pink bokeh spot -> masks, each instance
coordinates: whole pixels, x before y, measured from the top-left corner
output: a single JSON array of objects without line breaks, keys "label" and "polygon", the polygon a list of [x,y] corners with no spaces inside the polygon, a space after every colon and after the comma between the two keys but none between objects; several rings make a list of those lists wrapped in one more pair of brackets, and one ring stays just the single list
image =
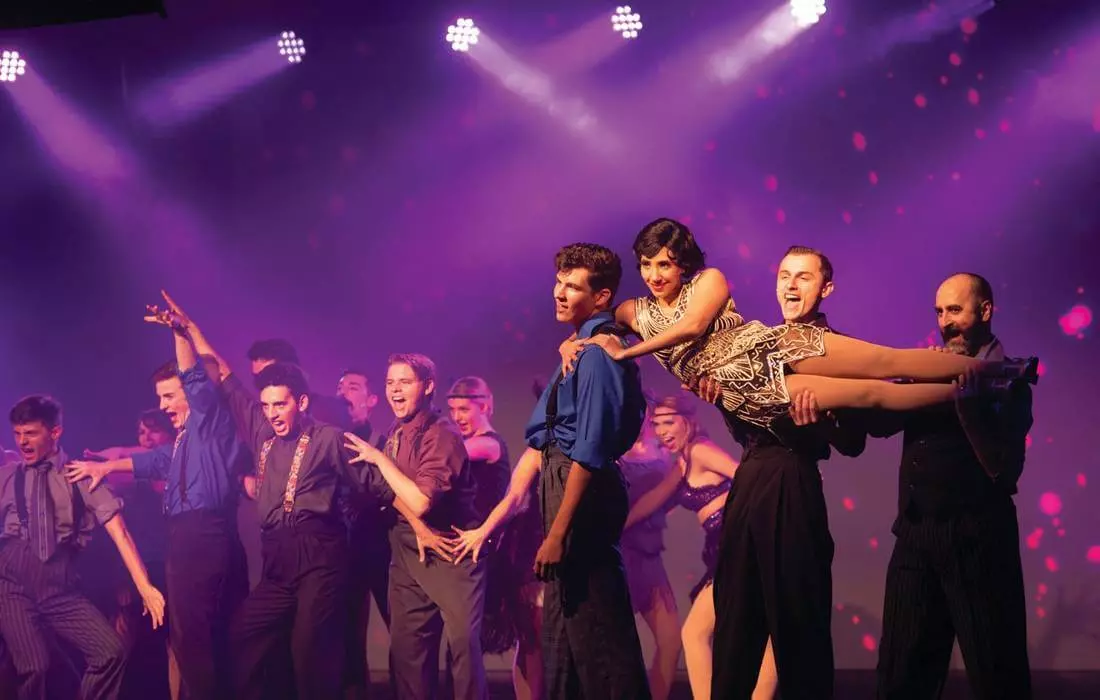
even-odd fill
[{"label": "pink bokeh spot", "polygon": [[1053,573],[1059,571],[1059,564],[1056,558],[1052,555],[1048,555],[1044,560],[1044,564],[1047,570]]},{"label": "pink bokeh spot", "polygon": [[845,509],[849,511],[854,511],[855,507],[855,501],[850,497],[846,497],[842,500],[842,504]]},{"label": "pink bokeh spot", "polygon": [[1036,610],[1036,614],[1038,618],[1043,619],[1045,619],[1046,615],[1046,612],[1044,608],[1040,607],[1039,606]]},{"label": "pink bokeh spot", "polygon": [[949,81],[949,79],[947,76],[943,75],[942,77],[941,75],[939,80],[941,85],[944,86],[948,85]]},{"label": "pink bokeh spot", "polygon": [[1025,436],[1025,449],[1027,449],[1031,447],[1032,443],[1032,439],[1030,435],[1031,434],[1029,434]]},{"label": "pink bokeh spot", "polygon": [[777,223],[781,224],[785,223],[787,217],[785,211],[782,209],[777,209],[776,214],[776,219]]},{"label": "pink bokeh spot", "polygon": [[1093,314],[1090,308],[1083,304],[1077,304],[1070,308],[1059,320],[1059,324],[1064,334],[1072,336],[1078,335],[1090,326],[1093,320]]},{"label": "pink bokeh spot", "polygon": [[1053,492],[1046,492],[1040,495],[1038,504],[1041,512],[1048,516],[1057,516],[1061,511],[1063,506],[1061,497],[1057,494]]},{"label": "pink bokeh spot", "polygon": [[1008,133],[1011,129],[1011,123],[1006,119],[1002,119],[999,124],[999,130],[1003,133]]},{"label": "pink bokeh spot", "polygon": [[979,139],[984,139],[986,135],[986,131],[985,130],[981,128],[977,128],[976,130],[975,128],[975,136]]},{"label": "pink bokeh spot", "polygon": [[949,54],[949,61],[952,65],[956,67],[961,66],[962,62],[961,56],[957,52],[953,52]]},{"label": "pink bokeh spot", "polygon": [[770,174],[765,177],[764,182],[764,186],[767,191],[773,192],[777,191],[779,185],[777,176]]},{"label": "pink bokeh spot", "polygon": [[851,619],[852,624],[855,625],[859,625],[861,620],[861,618],[857,615],[853,615]]},{"label": "pink bokeh spot", "polygon": [[869,541],[869,545],[871,549],[877,549],[879,545],[878,539],[874,537],[872,537]]},{"label": "pink bokeh spot", "polygon": [[1025,541],[1028,548],[1034,550],[1039,548],[1042,538],[1044,532],[1043,528],[1036,528],[1026,537]]},{"label": "pink bokeh spot", "polygon": [[845,224],[851,224],[852,220],[852,214],[848,211],[843,211],[841,217]]},{"label": "pink bokeh spot", "polygon": [[1078,486],[1083,488],[1087,486],[1087,476],[1083,473],[1078,473],[1076,476],[1076,482]]},{"label": "pink bokeh spot", "polygon": [[854,132],[852,139],[852,143],[856,150],[862,152],[866,150],[867,144],[867,138],[860,132]]},{"label": "pink bokeh spot", "polygon": [[924,109],[927,105],[927,99],[924,94],[918,93],[914,98],[914,102],[917,107]]},{"label": "pink bokeh spot", "polygon": [[977,30],[978,26],[977,21],[973,18],[966,18],[961,21],[960,26],[961,31],[966,35],[973,35]]},{"label": "pink bokeh spot", "polygon": [[1094,545],[1089,547],[1086,553],[1086,560],[1090,563],[1100,565],[1100,545]]},{"label": "pink bokeh spot", "polygon": [[870,171],[868,176],[869,182],[873,185],[877,185],[879,181],[879,177],[876,171]]},{"label": "pink bokeh spot", "polygon": [[737,250],[738,254],[741,258],[746,260],[751,258],[751,253],[750,249],[747,244],[743,243],[738,243]]},{"label": "pink bokeh spot", "polygon": [[974,88],[969,88],[967,96],[968,102],[972,105],[978,105],[980,102],[980,93]]},{"label": "pink bokeh spot", "polygon": [[1039,583],[1037,589],[1039,596],[1045,596],[1048,592],[1048,588],[1047,584],[1043,583]]},{"label": "pink bokeh spot", "polygon": [[877,647],[877,643],[874,637],[869,634],[865,634],[862,638],[861,642],[864,649],[870,652],[874,652]]}]

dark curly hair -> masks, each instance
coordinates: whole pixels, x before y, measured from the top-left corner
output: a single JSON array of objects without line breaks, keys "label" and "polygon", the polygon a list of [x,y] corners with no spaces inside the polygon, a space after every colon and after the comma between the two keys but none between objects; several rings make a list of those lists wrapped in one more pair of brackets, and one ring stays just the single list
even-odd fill
[{"label": "dark curly hair", "polygon": [[555,265],[558,272],[585,268],[589,273],[589,285],[594,292],[605,289],[610,290],[612,301],[617,293],[622,277],[622,264],[619,256],[609,249],[600,245],[588,243],[575,243],[561,248],[555,256]]},{"label": "dark curly hair", "polygon": [[267,387],[287,387],[291,393],[296,399],[309,394],[308,380],[301,368],[294,364],[282,362],[275,362],[262,370],[256,377],[255,384],[260,391]]},{"label": "dark curly hair", "polygon": [[645,225],[636,237],[633,248],[639,266],[643,257],[651,258],[657,255],[662,248],[667,249],[670,258],[683,269],[685,278],[691,278],[705,267],[705,254],[686,225],[670,218],[659,218]]}]

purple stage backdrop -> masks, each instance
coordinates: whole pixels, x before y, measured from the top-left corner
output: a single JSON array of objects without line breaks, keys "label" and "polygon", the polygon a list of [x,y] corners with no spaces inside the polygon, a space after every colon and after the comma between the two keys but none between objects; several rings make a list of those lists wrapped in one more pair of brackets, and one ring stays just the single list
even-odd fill
[{"label": "purple stage backdrop", "polygon": [[[283,337],[295,344],[317,390],[333,391],[342,366],[366,367],[377,390],[390,352],[418,351],[437,360],[443,385],[463,374],[483,375],[496,393],[496,426],[518,454],[535,378],[549,376],[564,329],[552,315],[553,251],[583,239],[611,246],[628,262],[623,297],[643,291],[629,252],[639,226],[660,215],[690,223],[746,316],[778,323],[774,268],[786,247],[796,243],[823,248],[836,267],[836,290],[824,307],[834,325],[855,336],[904,348],[937,343],[933,292],[947,274],[968,269],[990,278],[996,293],[995,329],[1012,355],[1041,355],[1043,370],[1018,504],[1028,600],[1032,663],[1038,669],[1100,669],[1100,472],[1092,435],[1098,421],[1097,339],[1100,161],[1100,20],[1086,2],[836,2],[820,20],[796,19],[781,0],[663,2],[636,8],[644,26],[633,40],[611,31],[613,7],[589,0],[536,4],[500,0],[407,2],[192,0],[168,3],[169,20],[147,17],[0,34],[0,51],[18,51],[27,69],[0,87],[0,397],[5,407],[27,392],[49,392],[65,403],[68,452],[132,441],[137,414],[156,403],[147,377],[170,354],[170,339],[141,321],[143,307],[168,288],[242,372],[246,347],[256,338]],[[896,502],[899,442],[874,441],[859,460],[835,458],[822,467],[836,545],[834,635],[839,668],[874,667]],[[700,572],[701,532],[690,515],[676,511],[670,521],[665,558],[685,613],[688,590]],[[473,17],[482,33],[468,52],[453,52],[444,40],[447,24]],[[278,53],[283,31],[294,31],[306,50],[300,63]],[[658,393],[677,390],[671,378],[646,359],[645,380]],[[703,407],[710,434],[737,455],[716,411]],[[371,626],[374,668],[385,667],[387,639],[378,624]]]}]

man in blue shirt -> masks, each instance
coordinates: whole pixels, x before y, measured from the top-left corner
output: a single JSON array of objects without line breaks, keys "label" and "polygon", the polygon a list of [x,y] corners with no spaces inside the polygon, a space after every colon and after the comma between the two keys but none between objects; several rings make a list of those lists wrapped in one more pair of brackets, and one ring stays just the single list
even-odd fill
[{"label": "man in blue shirt", "polygon": [[237,529],[238,476],[251,465],[225,398],[216,382],[217,364],[208,372],[196,351],[185,320],[151,306],[146,320],[172,328],[177,361],[159,369],[153,378],[160,404],[178,431],[174,444],[108,462],[73,462],[68,470],[71,481],[91,476],[93,488],[107,473],[131,470],[136,478],[167,482],[164,497],[168,523],[168,552],[166,568],[170,642],[177,659],[184,690],[190,698],[230,698],[228,627],[232,612],[247,594],[247,562]]},{"label": "man in blue shirt", "polygon": [[[637,366],[631,361],[616,362],[604,351],[585,348],[579,356],[574,370],[564,375],[560,364],[549,387],[543,392],[526,429],[527,449],[516,466],[507,495],[477,530],[459,532],[455,541],[457,562],[469,552],[476,559],[489,534],[523,507],[531,481],[540,475],[539,494],[545,538],[536,555],[535,572],[545,582],[542,645],[547,699],[636,700],[651,697],[618,543],[628,511],[627,489],[616,462],[638,439],[646,408]],[[557,321],[574,326],[578,340],[617,329],[609,311],[623,272],[618,256],[602,246],[581,243],[564,247],[556,256],[557,279],[554,292]]]}]

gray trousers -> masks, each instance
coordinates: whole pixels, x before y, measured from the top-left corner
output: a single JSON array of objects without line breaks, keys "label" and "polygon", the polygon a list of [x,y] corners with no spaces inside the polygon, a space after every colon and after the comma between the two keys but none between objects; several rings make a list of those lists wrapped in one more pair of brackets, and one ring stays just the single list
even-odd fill
[{"label": "gray trousers", "polygon": [[[544,593],[542,643],[547,699],[552,700],[648,700],[651,696],[619,543],[628,510],[627,488],[616,464],[592,473],[592,479],[574,515],[558,577],[546,583]],[[549,531],[561,505],[572,461],[555,446],[545,452],[540,479],[540,502],[545,533]]]},{"label": "gray trousers", "polygon": [[429,551],[424,563],[419,562],[415,536],[408,524],[400,523],[389,531],[392,554],[389,578],[391,668],[398,700],[433,700],[438,697],[439,659],[441,640],[445,634],[451,654],[455,700],[488,700],[488,691],[481,647],[481,629],[484,603],[486,562],[483,558],[476,566],[468,557],[458,566],[439,559]]}]

